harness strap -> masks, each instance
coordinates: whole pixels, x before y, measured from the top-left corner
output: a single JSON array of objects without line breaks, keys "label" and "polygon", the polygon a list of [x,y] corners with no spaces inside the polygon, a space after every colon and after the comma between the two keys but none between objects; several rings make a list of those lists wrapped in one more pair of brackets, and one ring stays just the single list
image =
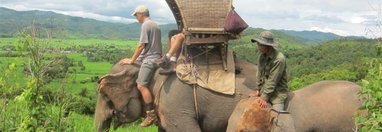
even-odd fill
[{"label": "harness strap", "polygon": [[[159,107],[160,95],[162,94],[160,94],[163,87],[164,87],[164,83],[167,81],[168,77],[168,74],[161,83],[159,87],[159,89],[157,93],[155,93],[154,104],[155,105],[154,108],[157,116],[159,117]],[[161,121],[158,117],[157,123],[158,127],[162,127],[160,121]],[[155,84],[153,90],[153,92],[155,88]]]},{"label": "harness strap", "polygon": [[199,111],[197,99],[196,89],[197,87],[195,83],[193,86],[193,91],[194,101],[196,116],[197,120],[199,120]]},{"label": "harness strap", "polygon": [[158,111],[159,107],[160,95],[160,93],[163,87],[165,82],[166,82],[168,78],[168,74],[167,77],[166,75],[164,79],[159,86],[159,89],[157,93],[155,94],[155,98],[154,102],[156,111]]}]

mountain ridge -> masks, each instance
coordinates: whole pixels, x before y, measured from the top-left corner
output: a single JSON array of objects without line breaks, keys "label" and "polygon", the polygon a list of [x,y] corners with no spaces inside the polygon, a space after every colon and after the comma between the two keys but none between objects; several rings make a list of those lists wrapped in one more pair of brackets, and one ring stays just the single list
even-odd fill
[{"label": "mountain ridge", "polygon": [[[0,37],[14,37],[21,32],[26,31],[32,27],[31,25],[38,29],[40,37],[45,37],[49,36],[53,38],[90,38],[113,39],[138,39],[140,34],[140,25],[137,23],[126,24],[101,21],[89,18],[86,18],[71,16],[61,14],[50,11],[41,11],[37,10],[27,11],[18,11],[3,7],[0,7],[0,19],[1,19],[6,21],[0,21]],[[293,39],[299,40],[307,44],[315,44],[335,39],[341,38],[341,36],[331,33],[327,33],[316,31],[304,31],[282,30],[270,30],[273,31],[279,31],[284,33],[290,37],[294,37]],[[165,24],[160,26],[163,38],[167,37],[167,33],[171,30],[177,28],[176,24]],[[249,28],[246,30],[265,30],[260,28]],[[252,34],[243,34],[247,36]]]}]

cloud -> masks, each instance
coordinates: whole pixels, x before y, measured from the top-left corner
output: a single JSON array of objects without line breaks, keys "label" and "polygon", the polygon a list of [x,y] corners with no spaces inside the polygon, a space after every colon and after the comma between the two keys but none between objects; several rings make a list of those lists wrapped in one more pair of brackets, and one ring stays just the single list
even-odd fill
[{"label": "cloud", "polygon": [[[27,2],[20,0],[1,0],[1,6],[18,10],[39,10],[52,11],[69,15],[84,17],[89,18],[93,18],[99,20],[109,20],[120,21],[124,23],[135,19],[131,14],[137,5],[146,5],[150,9],[150,13],[154,16],[159,19],[161,23],[168,23],[172,22],[175,23],[170,10],[167,6],[166,2],[161,0],[84,0],[80,1],[76,0],[53,0],[55,1],[47,0],[30,0]],[[109,16],[111,18],[105,18]]]},{"label": "cloud", "polygon": [[335,33],[341,35],[357,35],[364,36],[366,35],[365,28],[367,28],[367,24],[375,23],[377,5],[381,6],[380,2],[376,0],[368,0],[364,1],[354,0],[327,0],[313,1],[309,0],[305,1],[297,0],[285,0],[281,1],[271,0],[266,1],[262,0],[255,1],[251,0],[238,0],[240,1],[233,1],[237,11],[247,22],[250,26],[271,29],[276,29],[299,30],[297,31],[306,30],[315,30]]}]

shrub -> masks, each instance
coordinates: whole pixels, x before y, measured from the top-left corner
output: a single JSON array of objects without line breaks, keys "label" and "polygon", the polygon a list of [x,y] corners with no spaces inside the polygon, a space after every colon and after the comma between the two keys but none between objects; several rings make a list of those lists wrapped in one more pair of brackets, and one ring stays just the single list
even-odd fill
[{"label": "shrub", "polygon": [[367,111],[367,115],[362,115],[356,118],[356,121],[360,131],[364,132],[368,132],[372,131],[373,132],[382,131],[382,59],[376,59],[370,62],[370,67],[371,67],[366,77],[362,82],[363,88],[360,93],[360,97],[364,100],[361,110],[363,110]]}]

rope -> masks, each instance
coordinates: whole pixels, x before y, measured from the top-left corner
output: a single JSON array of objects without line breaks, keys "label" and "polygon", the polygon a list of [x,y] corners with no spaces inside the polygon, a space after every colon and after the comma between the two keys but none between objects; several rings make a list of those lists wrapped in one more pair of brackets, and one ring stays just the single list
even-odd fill
[{"label": "rope", "polygon": [[[156,111],[158,111],[159,107],[160,95],[160,93],[164,85],[164,84],[167,80],[169,75],[168,75],[166,76],[165,77],[163,81],[162,81],[159,87],[159,89],[157,93],[155,95],[155,101],[154,102]],[[154,87],[153,90],[155,89]]]},{"label": "rope", "polygon": [[207,66],[207,72],[208,70],[207,75],[207,80],[206,80],[208,84],[210,71],[209,66],[210,66],[209,63],[209,58],[208,53],[209,55],[209,51],[208,47],[205,47],[206,54],[205,54]]},{"label": "rope", "polygon": [[197,99],[196,89],[196,87],[197,89],[196,84],[193,85],[193,90],[194,102],[196,115],[196,119],[199,120],[199,111]]}]

